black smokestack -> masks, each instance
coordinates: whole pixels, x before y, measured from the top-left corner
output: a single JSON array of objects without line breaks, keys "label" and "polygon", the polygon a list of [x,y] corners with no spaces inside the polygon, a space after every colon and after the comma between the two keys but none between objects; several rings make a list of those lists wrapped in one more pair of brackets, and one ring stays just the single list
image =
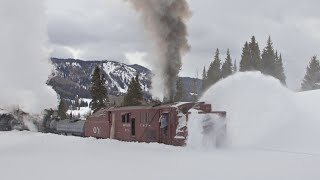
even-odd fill
[{"label": "black smokestack", "polygon": [[187,36],[188,36],[187,29],[185,22],[191,15],[188,4],[186,0],[129,0],[134,7],[140,14],[145,26],[156,45],[156,56],[153,61],[153,69],[155,72],[155,76],[152,83],[153,88],[153,92],[161,90],[159,98],[163,98],[167,101],[173,101],[176,90],[176,82],[182,65],[181,58],[185,53],[189,51],[190,47],[188,43]]}]

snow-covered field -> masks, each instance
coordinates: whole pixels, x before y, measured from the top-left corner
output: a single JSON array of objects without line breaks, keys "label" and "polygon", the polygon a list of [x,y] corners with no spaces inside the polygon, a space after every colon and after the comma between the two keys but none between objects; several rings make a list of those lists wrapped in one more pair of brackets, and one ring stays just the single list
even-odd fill
[{"label": "snow-covered field", "polygon": [[[240,73],[219,83],[210,89],[203,98],[213,104],[216,110],[226,110],[228,114],[228,130],[229,142],[228,146],[222,149],[193,148],[195,144],[190,144],[186,147],[175,147],[158,144],[132,143],[121,142],[112,140],[99,140],[91,138],[80,138],[30,132],[0,132],[0,174],[1,180],[22,179],[38,180],[43,179],[47,180],[68,179],[86,180],[103,179],[143,179],[162,180],[166,179],[201,180],[212,180],[216,179],[227,180],[273,180],[277,179],[300,180],[320,180],[320,113],[318,103],[320,99],[320,91],[314,91],[303,93],[293,93],[283,87],[273,79],[264,77],[258,73]],[[194,133],[189,136],[196,136]]]},{"label": "snow-covered field", "polygon": [[298,153],[268,149],[250,148],[239,148],[225,149],[210,151],[197,151],[186,148],[168,146],[157,144],[145,144],[118,142],[111,140],[99,140],[91,138],[84,139],[80,138],[28,132],[0,132],[0,159],[1,179],[9,180],[13,179],[38,180],[76,179],[80,180],[107,179],[149,179],[156,180],[171,179],[175,180],[180,179],[192,180],[197,179],[205,180],[220,179],[228,180],[231,179],[237,180],[244,179],[260,180],[281,179],[300,180],[304,179],[313,180],[319,179],[320,175],[319,169],[320,163],[320,154]]}]

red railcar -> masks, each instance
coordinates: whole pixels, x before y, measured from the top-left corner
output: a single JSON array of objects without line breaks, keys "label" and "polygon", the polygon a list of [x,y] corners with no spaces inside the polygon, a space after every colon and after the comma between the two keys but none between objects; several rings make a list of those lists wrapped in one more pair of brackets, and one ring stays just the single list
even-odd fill
[{"label": "red railcar", "polygon": [[194,109],[201,113],[216,113],[222,117],[226,116],[226,112],[211,112],[211,104],[199,103],[173,103],[169,104],[156,106],[145,106],[123,107],[115,107],[99,110],[88,118],[85,124],[85,136],[87,137],[106,138],[115,139],[123,141],[146,142],[155,142],[179,146],[184,145],[187,137],[187,125],[189,110]]}]

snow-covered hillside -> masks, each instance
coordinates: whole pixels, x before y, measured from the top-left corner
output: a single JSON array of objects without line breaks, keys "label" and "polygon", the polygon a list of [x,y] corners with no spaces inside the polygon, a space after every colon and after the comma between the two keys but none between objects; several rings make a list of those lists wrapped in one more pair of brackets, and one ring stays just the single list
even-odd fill
[{"label": "snow-covered hillside", "polygon": [[138,72],[140,76],[139,77],[142,89],[146,92],[148,91],[151,85],[150,81],[151,77],[151,71],[141,66],[137,65],[128,65],[123,63],[112,61],[85,61],[70,59],[61,59],[51,58],[54,68],[53,72],[49,78],[49,84],[61,95],[66,98],[73,99],[77,94],[80,97],[87,98],[90,96],[88,91],[91,83],[91,75],[95,67],[98,65],[102,67],[106,74],[106,78],[109,91],[110,94],[114,95],[118,95],[122,94],[127,93],[128,86],[132,79]]},{"label": "snow-covered hillside", "polygon": [[[114,61],[86,61],[71,59],[62,59],[52,58],[51,60],[54,68],[52,73],[49,78],[48,84],[53,87],[56,92],[62,97],[68,99],[74,99],[77,95],[81,98],[90,98],[90,92],[89,90],[91,82],[91,75],[97,64],[102,67],[106,74],[106,77],[109,95],[117,96],[122,95],[127,93],[129,83],[130,83],[133,76],[134,78],[137,72],[140,76],[140,84],[143,91],[146,99],[152,99],[149,91],[151,87],[151,80],[152,72],[148,69],[142,66],[136,64],[134,65],[130,65]],[[195,91],[200,92],[202,85],[202,80],[193,78],[185,77],[181,77],[184,87],[185,95],[183,98],[184,101],[190,101],[193,97],[189,94]]]},{"label": "snow-covered hillside", "polygon": [[283,87],[275,79],[256,73],[239,73],[218,83],[204,95],[203,99],[213,104],[214,110],[226,110],[228,114],[228,135],[230,142],[224,149],[209,149],[193,147],[194,145],[201,146],[201,143],[188,144],[187,147],[176,147],[159,144],[131,143],[100,139],[71,137],[30,132],[0,132],[0,159],[1,179],[12,180],[26,179],[37,180],[75,179],[79,180],[98,179],[112,179],[125,180],[130,179],[175,180],[179,179],[188,180],[200,179],[205,180],[219,179],[228,180],[281,180],[285,179],[292,180],[320,180],[320,173],[319,169],[320,163],[320,112],[317,105],[320,98],[320,91],[314,91],[299,93],[292,92]]}]

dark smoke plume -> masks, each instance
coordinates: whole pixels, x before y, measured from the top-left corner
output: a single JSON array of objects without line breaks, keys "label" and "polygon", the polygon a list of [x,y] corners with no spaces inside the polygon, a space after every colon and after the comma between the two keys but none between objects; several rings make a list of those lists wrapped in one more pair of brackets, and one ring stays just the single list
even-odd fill
[{"label": "dark smoke plume", "polygon": [[162,97],[158,95],[158,98],[163,98],[167,101],[172,102],[176,91],[176,82],[182,65],[181,58],[185,53],[189,51],[190,47],[188,43],[187,36],[188,36],[187,29],[185,22],[191,15],[188,4],[186,0],[129,0],[133,6],[140,14],[146,28],[156,45],[156,57],[153,61],[153,69],[155,72],[155,77],[153,80],[153,92],[161,90]]}]

